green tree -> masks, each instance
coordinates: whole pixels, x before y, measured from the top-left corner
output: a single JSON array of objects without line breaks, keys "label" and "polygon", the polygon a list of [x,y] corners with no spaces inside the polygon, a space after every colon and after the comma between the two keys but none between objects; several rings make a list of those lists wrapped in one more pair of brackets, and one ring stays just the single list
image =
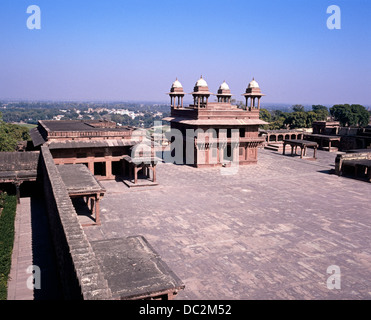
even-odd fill
[{"label": "green tree", "polygon": [[317,120],[315,121],[325,121],[329,115],[329,112],[327,107],[322,105],[312,105],[312,111],[316,113],[317,115]]},{"label": "green tree", "polygon": [[304,112],[305,110],[303,105],[297,104],[292,106],[294,112]]},{"label": "green tree", "polygon": [[[29,132],[30,131],[26,128],[18,125],[6,123],[4,121],[0,120],[0,151],[16,151],[16,147],[18,143],[22,141],[26,141],[30,139]],[[0,118],[1,120],[1,116],[0,114]]]},{"label": "green tree", "polygon": [[270,125],[271,119],[272,118],[270,113],[267,109],[261,108],[259,114],[259,118],[264,121],[268,123],[269,124],[261,125],[260,128],[266,130],[270,129]]},{"label": "green tree", "polygon": [[274,110],[270,112],[270,119],[268,127],[269,130],[276,130],[281,129],[286,127],[286,125],[284,123],[289,114],[289,113],[281,111],[282,110]]},{"label": "green tree", "polygon": [[284,122],[284,124],[290,127],[290,129],[299,128],[303,128],[307,126],[307,113],[305,112],[291,112]]},{"label": "green tree", "polygon": [[269,127],[270,130],[276,130],[281,129],[286,127],[285,124],[286,117],[282,116],[278,116],[280,117],[276,117],[273,121],[270,122]]},{"label": "green tree", "polygon": [[272,117],[271,118],[271,114],[267,109],[261,108],[259,114],[260,119],[269,123],[270,122]]},{"label": "green tree", "polygon": [[364,126],[368,125],[369,121],[369,114],[364,106],[356,104],[349,105],[349,104],[338,105],[334,105],[334,106],[330,108],[330,113],[334,118],[335,120],[339,121],[342,126]]},{"label": "green tree", "polygon": [[123,115],[117,114],[113,114],[111,117],[111,121],[122,124],[124,120],[124,119]]},{"label": "green tree", "polygon": [[351,110],[355,115],[355,121],[356,121],[355,125],[362,126],[367,126],[369,123],[369,118],[370,120],[369,113],[364,106],[357,104],[352,104],[351,106]]},{"label": "green tree", "polygon": [[306,121],[306,128],[312,128],[312,125],[314,121],[316,121],[320,120],[320,115],[317,113],[313,111],[309,111],[307,112],[306,113],[307,116]]}]

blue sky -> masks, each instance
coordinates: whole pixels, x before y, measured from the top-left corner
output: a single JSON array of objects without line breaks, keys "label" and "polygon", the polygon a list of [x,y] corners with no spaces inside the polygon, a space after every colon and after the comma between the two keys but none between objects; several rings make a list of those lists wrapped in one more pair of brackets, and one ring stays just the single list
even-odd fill
[{"label": "blue sky", "polygon": [[[212,92],[216,92],[221,83],[226,80],[235,96],[239,101],[250,80],[255,77],[266,96],[262,102],[317,104],[356,103],[371,105],[371,0],[311,0],[253,1],[247,0],[159,1],[93,0],[88,1],[76,0],[1,0],[0,8],[0,99],[63,100],[131,100],[168,101],[166,93],[177,76],[186,92],[191,92],[195,83],[202,73]],[[341,30],[329,30],[325,24],[329,16],[326,12],[327,6],[336,4],[341,8]],[[28,5],[38,5],[41,10],[41,30],[29,30],[26,26]]]}]

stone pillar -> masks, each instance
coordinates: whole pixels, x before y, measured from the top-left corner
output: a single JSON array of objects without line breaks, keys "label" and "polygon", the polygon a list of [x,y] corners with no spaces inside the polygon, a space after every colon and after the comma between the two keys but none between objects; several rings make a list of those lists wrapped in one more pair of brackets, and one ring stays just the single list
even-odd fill
[{"label": "stone pillar", "polygon": [[300,158],[302,159],[306,152],[305,147],[306,146],[302,147],[304,146],[301,147],[301,151]]},{"label": "stone pillar", "polygon": [[109,178],[112,176],[112,161],[110,160],[106,160],[106,177]]},{"label": "stone pillar", "polygon": [[152,169],[153,168],[152,170],[153,172],[153,181],[155,184],[156,180],[156,165],[153,165]]},{"label": "stone pillar", "polygon": [[134,184],[137,184],[138,180],[138,167],[134,166]]},{"label": "stone pillar", "polygon": [[209,164],[210,162],[210,148],[208,147],[206,147],[206,142],[205,144],[205,164]]},{"label": "stone pillar", "polygon": [[17,203],[20,204],[20,187],[22,183],[22,182],[17,181],[17,182],[14,183],[14,184],[16,188],[16,193]]},{"label": "stone pillar", "polygon": [[93,160],[89,160],[88,163],[88,168],[93,175],[94,175],[94,162]]},{"label": "stone pillar", "polygon": [[101,224],[100,219],[100,200],[98,195],[96,195],[95,210],[95,216],[96,224],[100,225]]}]

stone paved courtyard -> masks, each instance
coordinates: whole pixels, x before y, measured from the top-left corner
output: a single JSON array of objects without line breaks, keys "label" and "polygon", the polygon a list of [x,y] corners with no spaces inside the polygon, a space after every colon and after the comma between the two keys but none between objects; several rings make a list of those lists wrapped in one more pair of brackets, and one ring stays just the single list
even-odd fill
[{"label": "stone paved courtyard", "polygon": [[[101,203],[101,226],[84,228],[89,241],[135,235],[143,235],[151,244],[169,266],[185,282],[186,288],[176,299],[371,299],[371,184],[328,173],[334,168],[335,153],[319,152],[317,161],[302,160],[297,157],[286,156],[267,150],[259,150],[258,165],[240,167],[237,174],[225,175],[221,168],[198,169],[187,166],[168,164],[158,164],[158,186],[130,189],[122,183],[112,181],[102,182],[107,192]],[[341,273],[341,289],[327,289],[326,282],[328,277],[327,268],[332,265],[339,265]]]}]

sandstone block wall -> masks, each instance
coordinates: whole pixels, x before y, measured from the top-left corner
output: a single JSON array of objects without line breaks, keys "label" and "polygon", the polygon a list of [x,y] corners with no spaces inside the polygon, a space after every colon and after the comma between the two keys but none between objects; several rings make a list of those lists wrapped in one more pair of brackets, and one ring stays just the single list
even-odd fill
[{"label": "sandstone block wall", "polygon": [[43,180],[44,192],[51,233],[61,280],[64,297],[67,299],[78,299],[95,300],[112,299],[112,294],[91,246],[78,220],[77,215],[65,186],[58,171],[48,147],[42,146],[39,164],[39,168]]}]

